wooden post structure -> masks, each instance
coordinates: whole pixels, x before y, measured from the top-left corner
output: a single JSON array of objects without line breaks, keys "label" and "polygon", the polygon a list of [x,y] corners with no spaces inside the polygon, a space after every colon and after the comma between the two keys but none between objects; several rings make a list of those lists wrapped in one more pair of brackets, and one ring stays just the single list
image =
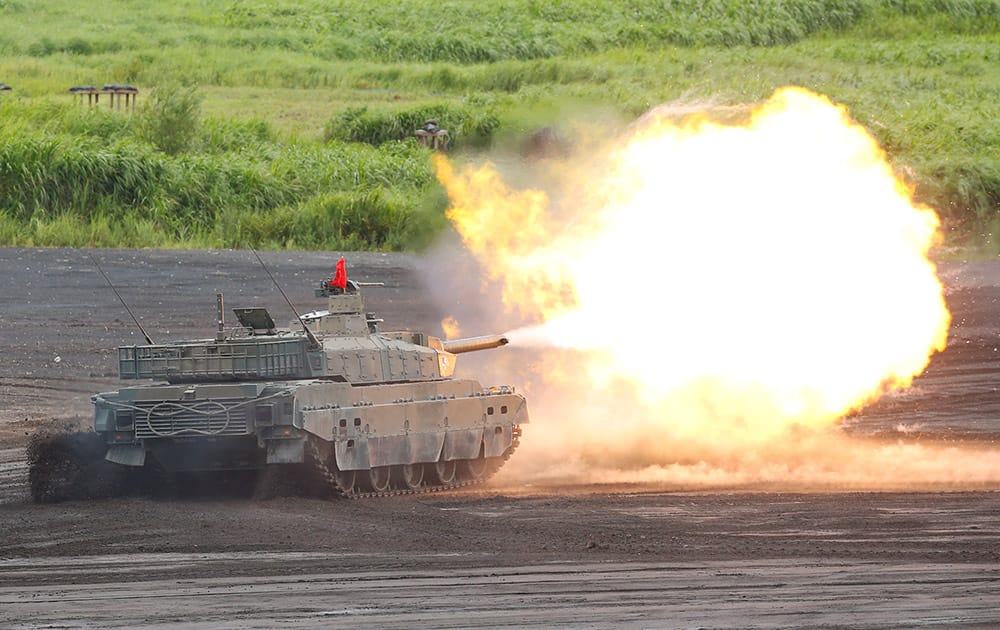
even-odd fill
[{"label": "wooden post structure", "polygon": [[86,94],[88,106],[93,107],[99,105],[101,95],[108,95],[109,103],[109,109],[121,111],[122,107],[122,96],[124,99],[125,111],[134,111],[136,106],[138,91],[136,87],[129,85],[108,84],[99,89],[94,86],[73,86],[69,90],[77,99],[81,105]]},{"label": "wooden post structure", "polygon": [[439,128],[436,121],[432,120],[428,120],[424,124],[422,128],[416,130],[414,134],[419,142],[425,146],[431,147],[435,150],[445,150],[450,139],[448,130]]}]

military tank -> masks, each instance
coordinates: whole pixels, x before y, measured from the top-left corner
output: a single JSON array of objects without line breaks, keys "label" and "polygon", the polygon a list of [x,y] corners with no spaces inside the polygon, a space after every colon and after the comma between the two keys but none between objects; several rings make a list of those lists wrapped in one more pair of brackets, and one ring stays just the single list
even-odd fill
[{"label": "military tank", "polygon": [[380,319],[365,311],[362,289],[375,283],[348,282],[341,258],[335,278],[322,282],[315,296],[327,299],[325,309],[299,315],[288,329],[279,329],[266,308],[233,308],[239,326],[225,328],[223,295],[217,295],[218,330],[214,338],[119,347],[117,355],[120,379],[160,381],[93,395],[95,430],[107,447],[105,459],[125,467],[155,469],[166,476],[199,471],[270,470],[287,466],[307,466],[332,493],[353,498],[443,490],[482,482],[495,472],[515,450],[528,415],[525,398],[507,385],[485,387],[476,380],[454,377],[458,354],[498,348],[508,343],[502,335],[446,340],[417,331],[379,332]]}]

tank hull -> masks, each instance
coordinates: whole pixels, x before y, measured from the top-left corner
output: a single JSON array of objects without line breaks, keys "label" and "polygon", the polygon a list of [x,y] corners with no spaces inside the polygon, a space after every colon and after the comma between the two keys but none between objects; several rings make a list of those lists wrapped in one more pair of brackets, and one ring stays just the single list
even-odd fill
[{"label": "tank hull", "polygon": [[[152,462],[172,472],[247,469],[262,469],[270,465],[317,464],[319,471],[354,493],[362,484],[349,483],[375,472],[375,490],[385,489],[378,476],[388,471],[394,479],[407,472],[406,486],[412,490],[415,467],[447,468],[452,463],[488,461],[494,471],[517,445],[521,425],[529,420],[524,397],[507,387],[484,388],[476,380],[460,379],[367,385],[313,379],[267,383],[149,385],[126,388],[93,396],[96,413],[95,428],[108,445],[107,460],[128,466],[145,466]],[[430,487],[430,480],[416,485]]]}]

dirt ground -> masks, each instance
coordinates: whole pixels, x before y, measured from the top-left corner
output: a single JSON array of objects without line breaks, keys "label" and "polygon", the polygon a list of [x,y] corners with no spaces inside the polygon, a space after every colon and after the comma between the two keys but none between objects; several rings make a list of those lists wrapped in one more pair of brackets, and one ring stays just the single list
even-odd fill
[{"label": "dirt ground", "polygon": [[[86,426],[90,415],[89,394],[116,387],[115,347],[136,341],[138,330],[90,261],[95,256],[155,340],[208,335],[214,328],[215,292],[225,292],[227,305],[264,305],[282,322],[293,317],[249,252],[0,249],[0,529],[0,627],[358,627],[568,626],[573,627],[997,627],[1000,621],[1000,497],[995,488],[926,487],[917,492],[810,492],[771,487],[692,492],[653,484],[556,486],[497,480],[477,490],[361,501],[285,497],[259,501],[212,495],[162,501],[136,497],[37,506],[26,499],[25,443],[38,428]],[[866,438],[993,444],[1000,436],[1000,262],[949,263],[940,267],[954,321],[949,346],[905,395],[892,397],[850,420],[850,431]],[[425,261],[401,255],[354,254],[349,261],[353,279],[385,281],[386,288],[368,293],[368,306],[395,328],[438,329],[441,318],[461,305],[433,300]],[[322,307],[311,291],[334,267],[330,254],[282,252],[262,254],[286,292],[303,311]],[[899,435],[900,418],[919,429]]]}]

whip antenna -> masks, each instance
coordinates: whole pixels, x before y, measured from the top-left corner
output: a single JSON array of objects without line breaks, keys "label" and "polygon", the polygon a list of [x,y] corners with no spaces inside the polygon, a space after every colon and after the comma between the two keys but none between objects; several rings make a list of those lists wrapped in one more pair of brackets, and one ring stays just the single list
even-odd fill
[{"label": "whip antenna", "polygon": [[154,343],[141,324],[111,281],[92,254],[88,252],[88,255],[95,266],[104,278],[109,286],[110,287],[143,335],[148,346],[149,345],[154,345]]},{"label": "whip antenna", "polygon": [[251,247],[250,250],[255,256],[265,271],[296,317],[297,321],[301,324],[307,336],[313,344],[319,347],[322,345],[305,323],[292,303],[282,289],[258,253],[255,248]]}]

